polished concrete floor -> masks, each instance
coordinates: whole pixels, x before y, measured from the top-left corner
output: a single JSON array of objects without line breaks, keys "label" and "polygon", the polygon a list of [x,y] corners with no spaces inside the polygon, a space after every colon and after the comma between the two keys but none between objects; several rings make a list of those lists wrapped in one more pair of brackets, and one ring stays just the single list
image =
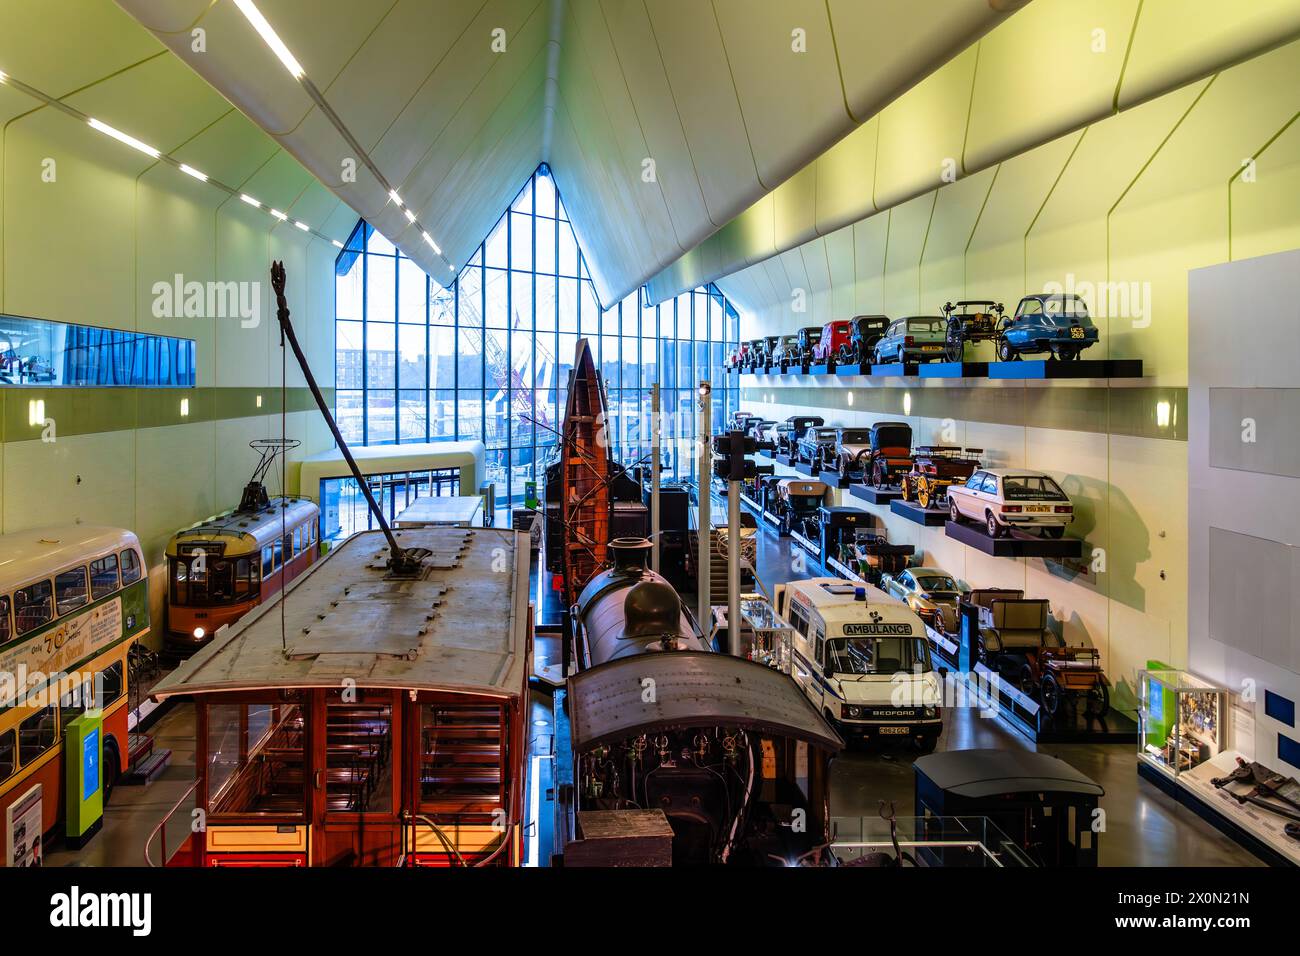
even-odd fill
[{"label": "polished concrete floor", "polygon": [[[1134,749],[1131,745],[1054,744],[1041,749],[1069,762],[1106,789],[1100,804],[1106,813],[1105,830],[1099,838],[1101,864],[1108,866],[1260,866],[1259,860],[1194,814],[1137,776]],[[103,831],[77,854],[54,846],[47,852],[46,866],[142,866],[145,842],[194,780],[194,708],[181,702],[161,717],[151,729],[158,746],[173,750],[171,766],[149,786],[120,786],[107,810]],[[834,817],[876,816],[880,800],[894,801],[899,817],[914,813],[912,752],[871,749],[846,752],[834,760],[830,806]],[[526,839],[533,865],[543,863],[551,841],[554,742],[549,695],[534,690],[530,710],[530,780],[526,804],[537,809]],[[995,718],[985,718],[972,708],[945,712],[945,727],[937,749],[1010,748],[1036,749],[1034,744]],[[796,546],[765,526],[759,546],[759,577],[768,585],[817,572],[815,565],[795,550]],[[170,847],[185,834],[191,804],[186,802],[167,832]],[[559,657],[553,640],[539,639],[534,651],[538,668]],[[540,608],[553,605],[534,575],[533,594]],[[160,847],[156,837],[152,854],[157,861]]]}]

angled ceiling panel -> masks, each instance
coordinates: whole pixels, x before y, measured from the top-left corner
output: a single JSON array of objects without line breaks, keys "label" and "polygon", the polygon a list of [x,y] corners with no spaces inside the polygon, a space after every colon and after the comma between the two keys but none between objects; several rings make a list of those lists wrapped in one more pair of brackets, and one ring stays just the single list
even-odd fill
[{"label": "angled ceiling panel", "polygon": [[847,106],[857,123],[865,121],[1016,10],[1027,4],[1028,0],[928,0],[923,15],[911,5],[890,0],[827,0],[826,5],[835,34]]},{"label": "angled ceiling panel", "polygon": [[[990,167],[1127,108],[1182,87],[1300,37],[1300,6],[1291,0],[1227,4],[1211,0],[1041,0],[1028,4],[991,4],[1004,10],[1026,8],[988,31],[976,45],[952,49],[941,67],[877,107],[879,127],[873,142],[864,123],[813,161],[818,168],[816,231],[821,236],[935,187],[950,188],[939,179],[941,162],[953,158],[965,175]],[[855,101],[857,70],[887,70],[892,56],[917,57],[907,46],[925,38],[925,27],[907,7],[859,0],[828,0],[849,107],[857,120],[867,119]],[[663,297],[751,265],[762,252],[733,239],[723,247],[731,256],[716,273],[674,268],[648,280],[653,297]],[[887,32],[888,49],[867,56],[891,16],[909,16],[911,26]],[[980,12],[953,0],[944,29]],[[1030,62],[1052,63],[1050,70],[1030,69]],[[878,75],[877,93],[889,85]],[[779,237],[772,255],[786,247]],[[856,42],[844,42],[857,29]]]},{"label": "angled ceiling panel", "polygon": [[[840,79],[836,48],[824,0],[786,0],[779,4],[756,4],[749,0],[713,0],[713,8],[723,39],[726,66],[731,75],[759,179],[769,190],[807,163],[810,153],[818,153],[842,136],[855,123],[848,112]],[[845,51],[856,59],[859,51]]]},{"label": "angled ceiling panel", "polygon": [[672,90],[676,111],[691,147],[694,164],[711,222],[717,227],[741,211],[748,202],[767,190],[760,179],[751,153],[736,91],[728,68],[722,38],[711,10],[696,0],[665,0],[647,5],[656,45]]}]

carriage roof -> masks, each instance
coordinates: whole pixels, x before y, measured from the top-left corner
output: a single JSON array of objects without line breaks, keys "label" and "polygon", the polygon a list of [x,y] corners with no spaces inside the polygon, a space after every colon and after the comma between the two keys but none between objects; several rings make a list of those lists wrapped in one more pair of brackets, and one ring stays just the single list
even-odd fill
[{"label": "carriage roof", "polygon": [[74,564],[85,562],[128,547],[139,550],[138,540],[132,532],[120,528],[90,525],[60,525],[34,528],[0,535],[0,590],[6,591],[43,578],[48,578]]},{"label": "carriage roof", "polygon": [[911,427],[907,423],[899,422],[881,422],[871,425],[870,430],[870,438],[873,450],[877,450],[883,446],[889,447],[901,445],[910,445],[911,437]]},{"label": "carriage roof", "polygon": [[361,532],[344,541],[274,598],[260,605],[178,668],[152,690],[157,700],[181,694],[302,687],[337,687],[350,678],[357,686],[442,691],[500,697],[518,697],[524,685],[527,650],[528,600],[528,537],[501,529],[423,528],[396,531],[400,545],[430,549],[419,579],[390,579],[384,566],[389,552],[381,531]]}]

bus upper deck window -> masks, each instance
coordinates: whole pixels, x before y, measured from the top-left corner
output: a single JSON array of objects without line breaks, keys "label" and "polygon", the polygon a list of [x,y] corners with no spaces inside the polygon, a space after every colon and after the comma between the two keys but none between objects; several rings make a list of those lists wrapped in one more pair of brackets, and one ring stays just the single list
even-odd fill
[{"label": "bus upper deck window", "polygon": [[57,614],[61,616],[85,605],[89,600],[87,573],[85,567],[78,567],[58,574],[55,578],[55,593]]},{"label": "bus upper deck window", "polygon": [[10,601],[8,595],[0,595],[0,644],[2,644],[10,638],[11,634],[9,609],[10,611]]},{"label": "bus upper deck window", "polygon": [[49,622],[53,616],[52,586],[48,580],[36,582],[14,593],[14,606],[16,630],[19,635],[27,633]]},{"label": "bus upper deck window", "polygon": [[114,592],[119,587],[118,566],[118,559],[116,554],[111,554],[91,562],[90,566],[91,586],[91,594],[92,600],[97,600]]},{"label": "bus upper deck window", "polygon": [[121,580],[124,586],[140,579],[141,575],[141,566],[136,552],[132,549],[128,549],[121,552],[120,558]]}]

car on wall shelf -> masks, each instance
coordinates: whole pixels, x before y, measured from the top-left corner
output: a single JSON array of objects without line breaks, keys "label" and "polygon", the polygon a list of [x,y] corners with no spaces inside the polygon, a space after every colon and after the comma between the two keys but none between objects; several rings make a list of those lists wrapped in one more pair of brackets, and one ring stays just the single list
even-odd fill
[{"label": "car on wall shelf", "polygon": [[813,361],[813,355],[822,337],[823,329],[819,326],[811,326],[800,329],[797,334],[797,343],[795,364],[808,367]]},{"label": "car on wall shelf", "polygon": [[948,489],[955,484],[964,484],[980,466],[979,455],[983,453],[983,449],[954,446],[918,446],[914,449],[911,471],[903,476],[900,483],[903,501],[916,500],[921,507],[927,509],[946,502]]},{"label": "car on wall shelf", "polygon": [[770,366],[778,366],[783,373],[793,366],[798,366],[800,362],[799,357],[799,339],[798,334],[791,334],[783,335],[771,354]]},{"label": "car on wall shelf", "polygon": [[1013,315],[1003,322],[996,339],[996,350],[999,361],[1013,361],[1025,354],[1049,353],[1052,358],[1062,361],[1077,360],[1081,352],[1098,341],[1099,333],[1091,318],[1086,304],[1082,298],[1073,294],[1052,293],[1031,295],[1022,298]]},{"label": "car on wall shelf", "polygon": [[778,428],[776,435],[776,450],[793,458],[797,452],[797,443],[807,429],[824,425],[824,419],[819,416],[791,416],[784,423],[789,430]]},{"label": "car on wall shelf", "polygon": [[852,473],[865,471],[869,465],[871,454],[871,430],[866,428],[842,428],[838,430],[833,459],[840,474],[846,476]]},{"label": "car on wall shelf", "polygon": [[754,339],[744,343],[745,353],[740,365],[741,372],[751,372],[762,363],[762,352],[764,344],[764,339]]},{"label": "car on wall shelf", "polygon": [[944,359],[946,355],[946,319],[941,316],[910,316],[892,321],[885,333],[876,343],[873,350],[873,364],[930,362]]},{"label": "car on wall shelf", "polygon": [[964,484],[950,486],[947,493],[951,520],[955,523],[968,520],[983,524],[991,538],[1005,537],[1011,528],[1036,529],[1049,538],[1061,538],[1074,516],[1072,503],[1060,486],[1046,473],[1021,468],[978,469]]},{"label": "car on wall shelf", "polygon": [[811,427],[805,430],[798,440],[796,450],[797,460],[806,462],[819,470],[834,458],[839,428],[830,427]]},{"label": "car on wall shelf", "polygon": [[832,369],[837,362],[842,349],[846,349],[849,344],[852,326],[849,320],[837,320],[824,324],[819,340],[812,350],[811,365],[825,365]]},{"label": "car on wall shelf", "polygon": [[841,345],[836,357],[836,365],[867,364],[873,361],[875,344],[883,337],[890,324],[889,316],[879,315],[859,315],[850,320],[850,331],[848,343]]},{"label": "car on wall shelf", "polygon": [[961,596],[970,590],[969,586],[957,580],[940,568],[924,566],[916,566],[893,573],[882,574],[880,588],[891,596],[907,604],[928,625],[943,634],[955,633],[957,628],[957,607]]},{"label": "car on wall shelf", "polygon": [[942,307],[947,320],[945,335],[946,359],[951,362],[959,362],[963,360],[965,344],[997,340],[1005,323],[1003,304],[990,300],[962,300],[955,303],[949,302]]},{"label": "car on wall shelf", "polygon": [[903,475],[910,470],[912,464],[911,449],[911,426],[904,422],[881,422],[872,425],[869,431],[870,447],[869,456],[864,462],[864,477],[871,487],[882,490],[899,484]]}]

